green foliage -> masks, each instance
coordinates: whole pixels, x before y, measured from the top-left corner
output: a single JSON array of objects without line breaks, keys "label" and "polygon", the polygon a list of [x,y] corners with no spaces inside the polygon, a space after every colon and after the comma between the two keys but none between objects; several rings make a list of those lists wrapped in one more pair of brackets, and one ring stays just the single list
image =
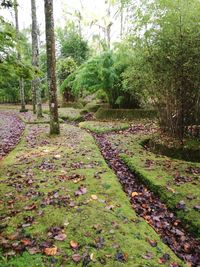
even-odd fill
[{"label": "green foliage", "polygon": [[72,73],[74,72],[77,67],[77,65],[73,58],[69,57],[67,58],[60,58],[57,63],[57,75],[59,83],[60,84],[62,84],[65,79]]},{"label": "green foliage", "polygon": [[[200,3],[196,0],[181,0],[169,1],[155,0],[150,2],[144,1],[137,13],[137,28],[134,35],[137,33],[138,39],[135,43],[135,47],[141,42],[141,47],[137,58],[134,62],[134,66],[137,66],[137,62],[140,57],[144,67],[141,69],[145,79],[145,83],[149,86],[150,92],[156,101],[160,111],[160,118],[163,128],[183,140],[185,125],[198,123],[198,119],[200,115],[199,99],[200,93],[200,78],[199,74],[200,70],[199,60],[200,54],[199,40],[200,36],[199,27],[200,20],[199,16],[200,10]],[[133,70],[133,77],[136,76]],[[148,79],[151,78],[152,82]]]},{"label": "green foliage", "polygon": [[108,98],[106,93],[104,92],[106,91],[104,91],[101,89],[97,91],[96,95],[96,99],[100,101],[100,102],[107,103],[108,102]]},{"label": "green foliage", "polygon": [[[126,63],[123,62],[119,64],[118,61],[118,55],[110,51],[106,51],[101,54],[95,57],[93,57],[79,67],[76,72],[71,75],[66,79],[65,84],[71,86],[74,93],[77,95],[84,90],[88,91],[92,93],[102,90],[105,92],[108,98],[109,102],[112,107],[123,107],[129,105],[133,107],[138,107],[140,101],[136,94],[132,94],[128,91],[124,90],[122,79],[123,79],[123,73],[126,68]],[[120,99],[123,99],[124,101],[120,103]]]},{"label": "green foliage", "polygon": [[57,31],[57,36],[60,48],[60,53],[62,57],[66,58],[70,57],[74,59],[77,64],[78,65],[82,64],[88,57],[89,49],[87,41],[79,34],[74,24],[72,23],[67,25],[66,25],[64,29],[58,28]]},{"label": "green foliage", "polygon": [[77,65],[73,58],[69,57],[67,58],[61,58],[58,60],[57,67],[57,75],[60,87],[60,90],[63,95],[64,99],[67,101],[73,101],[73,94],[71,85],[67,84],[66,79],[70,74],[73,74],[77,67]]},{"label": "green foliage", "polygon": [[[29,97],[30,88],[30,84],[27,82],[32,79],[33,71],[30,62],[31,55],[30,54],[30,45],[24,33],[20,34],[19,42],[17,42],[16,30],[11,24],[7,22],[1,17],[0,18],[0,77],[0,101],[11,102],[17,102],[19,99],[19,94],[18,90],[19,82],[18,84],[19,77],[22,77],[28,81],[25,83],[26,91],[26,96]],[[17,58],[17,53],[19,49],[23,58],[19,61]]]}]

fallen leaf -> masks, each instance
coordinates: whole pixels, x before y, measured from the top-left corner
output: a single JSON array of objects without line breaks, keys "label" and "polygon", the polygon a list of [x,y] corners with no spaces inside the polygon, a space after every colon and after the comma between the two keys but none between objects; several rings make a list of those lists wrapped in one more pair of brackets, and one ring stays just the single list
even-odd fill
[{"label": "fallen leaf", "polygon": [[120,252],[118,251],[115,255],[115,260],[116,260],[123,263],[127,261],[128,259],[128,254],[126,253]]},{"label": "fallen leaf", "polygon": [[142,255],[143,258],[147,260],[151,260],[153,257],[153,253],[152,252],[148,252],[144,255]]},{"label": "fallen leaf", "polygon": [[160,264],[165,263],[169,260],[170,260],[170,255],[167,253],[166,253],[159,259],[159,263],[162,263]]},{"label": "fallen leaf", "polygon": [[36,206],[34,202],[33,204],[31,204],[23,208],[27,211],[30,211],[36,209]]},{"label": "fallen leaf", "polygon": [[66,234],[59,234],[55,236],[54,239],[60,241],[64,241],[66,238],[67,237]]},{"label": "fallen leaf", "polygon": [[25,246],[27,246],[31,245],[32,241],[31,243],[31,240],[27,239],[23,239],[19,241]]},{"label": "fallen leaf", "polygon": [[44,250],[45,255],[50,256],[55,256],[57,253],[58,249],[55,245],[54,247],[46,248]]},{"label": "fallen leaf", "polygon": [[131,196],[134,197],[140,195],[136,192],[132,192]]},{"label": "fallen leaf", "polygon": [[70,240],[70,245],[72,249],[78,249],[79,246],[77,242],[73,240],[71,242]]},{"label": "fallen leaf", "polygon": [[78,254],[73,254],[72,257],[73,261],[77,263],[81,261],[82,257]]},{"label": "fallen leaf", "polygon": [[91,199],[93,200],[97,200],[99,198],[95,195],[91,195]]},{"label": "fallen leaf", "polygon": [[32,255],[42,252],[38,249],[40,248],[34,247],[30,248],[27,248],[28,251],[30,255]]},{"label": "fallen leaf", "polygon": [[157,242],[153,240],[148,239],[148,243],[153,247],[156,247],[157,246]]},{"label": "fallen leaf", "polygon": [[78,188],[78,190],[73,194],[76,196],[78,196],[83,195],[87,193],[87,188],[82,186]]},{"label": "fallen leaf", "polygon": [[54,155],[54,157],[52,158],[56,159],[60,159],[61,157],[61,155]]}]

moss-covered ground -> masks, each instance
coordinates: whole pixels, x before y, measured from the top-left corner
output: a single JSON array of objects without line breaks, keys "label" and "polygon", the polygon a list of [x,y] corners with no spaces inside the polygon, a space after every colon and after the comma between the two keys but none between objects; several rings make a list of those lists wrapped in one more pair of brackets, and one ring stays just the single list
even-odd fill
[{"label": "moss-covered ground", "polygon": [[68,125],[61,124],[61,135],[57,137],[48,137],[49,126],[44,124],[40,125],[28,124],[21,141],[15,149],[5,158],[0,163],[0,192],[1,196],[0,207],[0,216],[1,220],[0,235],[1,250],[0,263],[1,267],[70,266],[107,266],[111,267],[126,266],[153,266],[178,266],[174,262],[184,266],[167,246],[162,243],[159,237],[151,227],[142,219],[137,217],[112,170],[108,168],[92,136],[84,130]]},{"label": "moss-covered ground", "polygon": [[80,127],[86,129],[90,131],[98,134],[105,133],[112,131],[116,131],[128,129],[130,126],[130,124],[129,123],[119,122],[108,122],[92,121],[86,121],[84,122],[79,123],[79,124]]},{"label": "moss-covered ground", "polygon": [[[59,108],[59,118],[63,120],[74,121],[80,121],[84,120],[83,117],[83,115],[81,113],[82,110],[77,108],[67,107],[69,108]],[[44,111],[47,115],[49,113],[49,109],[45,109]]]},{"label": "moss-covered ground", "polygon": [[184,223],[185,227],[195,234],[196,236],[200,238],[200,163],[189,162],[183,160],[179,160],[161,155],[155,154],[149,151],[142,146],[142,143],[147,139],[152,137],[148,135],[148,132],[140,132],[136,134],[127,133],[126,135],[120,134],[115,134],[108,136],[109,141],[120,151],[120,155],[124,162],[128,165],[130,169],[134,171],[143,182],[165,202],[169,208],[171,208]]}]

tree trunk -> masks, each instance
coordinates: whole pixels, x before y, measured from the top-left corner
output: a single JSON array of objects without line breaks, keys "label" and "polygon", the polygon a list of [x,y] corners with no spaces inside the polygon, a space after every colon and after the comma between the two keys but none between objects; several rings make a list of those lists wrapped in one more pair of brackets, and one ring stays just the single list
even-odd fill
[{"label": "tree trunk", "polygon": [[47,60],[47,72],[48,82],[49,98],[50,120],[50,134],[59,134],[60,132],[59,122],[58,115],[57,91],[56,84],[56,74],[55,70],[56,66],[55,53],[55,42],[54,29],[53,8],[53,0],[44,0],[45,4],[45,11],[46,33],[46,38]]},{"label": "tree trunk", "polygon": [[36,92],[34,82],[34,81],[33,79],[31,84],[32,94],[32,101],[33,113],[36,114]]},{"label": "tree trunk", "polygon": [[121,41],[123,39],[123,35],[124,21],[124,6],[122,1],[121,0],[120,13],[120,35]]},{"label": "tree trunk", "polygon": [[20,76],[19,82],[20,94],[21,104],[21,108],[20,112],[25,112],[26,111],[25,102],[24,86],[24,79],[21,77]]},{"label": "tree trunk", "polygon": [[32,84],[33,105],[33,112],[36,113],[36,103],[37,105],[37,116],[38,118],[42,117],[42,110],[41,97],[40,80],[37,76],[39,71],[39,54],[38,35],[37,19],[36,10],[36,2],[35,0],[31,0],[32,21],[32,63],[34,70],[35,68],[35,73],[36,77],[33,79]]},{"label": "tree trunk", "polygon": [[111,5],[112,4],[108,3],[107,15],[109,19],[109,23],[106,28],[107,40],[107,44],[109,51],[111,47],[111,32],[112,22],[110,21],[111,13]]},{"label": "tree trunk", "polygon": [[[26,111],[25,102],[25,98],[24,85],[24,81],[22,77],[20,77],[19,80],[19,87],[20,93],[21,107],[20,112],[24,112]],[[18,13],[18,5],[17,0],[14,0],[14,6],[15,20],[15,24],[17,36],[18,42],[19,40],[19,30]],[[18,62],[19,61],[21,61],[21,56],[20,47],[17,49],[19,49],[17,53]]]}]

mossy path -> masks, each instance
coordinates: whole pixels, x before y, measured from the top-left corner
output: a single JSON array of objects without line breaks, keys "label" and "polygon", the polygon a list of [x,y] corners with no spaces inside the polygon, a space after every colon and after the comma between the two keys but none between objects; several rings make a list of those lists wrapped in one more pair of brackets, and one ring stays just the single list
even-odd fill
[{"label": "mossy path", "polygon": [[0,260],[0,266],[19,267],[32,266],[108,266],[112,267],[123,266],[155,266],[185,266],[161,240],[154,230],[142,219],[135,214],[113,171],[107,166],[92,136],[84,130],[68,125],[62,125],[61,135],[57,137],[48,137],[48,125],[31,125],[26,126],[25,132],[20,143],[9,155],[0,162],[0,179],[1,183],[0,192],[1,196],[0,207],[0,217],[1,221],[0,234],[1,253]]}]

